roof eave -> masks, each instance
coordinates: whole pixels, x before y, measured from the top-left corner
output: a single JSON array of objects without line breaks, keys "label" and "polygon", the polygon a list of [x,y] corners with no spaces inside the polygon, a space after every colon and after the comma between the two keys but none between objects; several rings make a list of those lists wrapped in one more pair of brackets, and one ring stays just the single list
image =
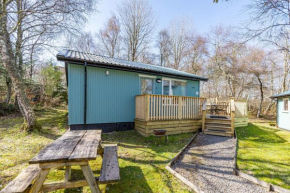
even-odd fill
[{"label": "roof eave", "polygon": [[[151,72],[158,74],[161,74],[169,76],[173,76],[183,78],[185,78],[189,80],[193,80],[208,81],[208,78],[204,77],[195,77],[197,78],[192,77],[177,75],[171,74],[169,73],[159,72],[151,70],[146,70],[138,68],[127,67],[119,66],[112,64],[110,66],[114,66],[119,68],[122,69],[135,69],[136,71]],[[65,57],[65,55],[59,53],[56,57],[58,61],[67,62],[87,62],[93,64],[108,66],[109,68],[109,65],[106,63],[97,62],[93,61],[89,61],[81,59],[75,58],[71,58]]]},{"label": "roof eave", "polygon": [[272,95],[274,96],[269,97],[273,99],[275,98],[279,98],[290,97],[290,95],[284,95],[278,96]]}]

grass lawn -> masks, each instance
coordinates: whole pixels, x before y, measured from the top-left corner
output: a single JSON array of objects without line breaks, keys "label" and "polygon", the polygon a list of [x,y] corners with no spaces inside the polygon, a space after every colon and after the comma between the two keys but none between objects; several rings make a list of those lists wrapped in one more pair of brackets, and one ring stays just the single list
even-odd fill
[{"label": "grass lawn", "polygon": [[275,185],[290,189],[290,132],[282,130],[270,128],[264,125],[254,124],[249,124],[249,126],[236,129],[238,138],[239,139],[238,146],[238,154],[237,161],[239,169],[258,178],[259,179]]},{"label": "grass lawn", "polygon": [[[165,168],[166,165],[191,138],[194,134],[185,134],[170,136],[168,145],[164,142],[163,138],[145,138],[134,131],[128,131],[109,134],[102,134],[103,143],[118,143],[118,153],[121,177],[120,183],[109,185],[100,185],[103,192],[123,193],[128,192],[144,192],[148,193],[153,192],[190,192],[187,188],[168,172]],[[60,108],[47,110],[39,109],[36,111],[39,121],[43,126],[42,132],[35,132],[28,134],[20,131],[19,128],[23,120],[21,117],[7,118],[0,118],[0,186],[4,187],[7,183],[17,176],[22,169],[28,166],[28,161],[33,157],[46,145],[52,142],[66,131],[66,115],[67,111]],[[64,170],[51,170],[47,182],[52,181],[63,180]],[[101,157],[96,160],[89,163],[97,176],[101,167]],[[72,178],[77,179],[84,178],[79,167],[72,167]],[[54,192],[91,192],[87,186],[83,188],[60,190]]]}]

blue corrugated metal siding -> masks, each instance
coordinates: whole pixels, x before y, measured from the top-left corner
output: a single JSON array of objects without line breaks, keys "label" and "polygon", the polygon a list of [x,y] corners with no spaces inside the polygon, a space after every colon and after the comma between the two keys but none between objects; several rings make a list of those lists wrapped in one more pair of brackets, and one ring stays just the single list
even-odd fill
[{"label": "blue corrugated metal siding", "polygon": [[[87,103],[87,124],[100,123],[128,122],[133,122],[135,117],[135,96],[140,94],[139,77],[137,73],[106,69],[93,67],[88,67],[87,72],[88,72]],[[109,74],[107,77],[106,72],[108,70]]]},{"label": "blue corrugated metal siding", "polygon": [[[155,94],[160,95],[162,95],[162,81],[161,83],[157,83],[155,78]],[[162,77],[161,76],[157,76],[157,78],[162,79]]]},{"label": "blue corrugated metal siding", "polygon": [[284,103],[282,98],[279,98],[278,101],[277,117],[278,121],[278,127],[281,128],[290,130],[290,111],[286,112],[283,111],[284,107]]},{"label": "blue corrugated metal siding", "polygon": [[[200,96],[199,83],[200,85],[199,81],[187,81],[186,84],[186,96],[197,97],[199,97]],[[197,93],[198,91],[198,95]]]},{"label": "blue corrugated metal siding", "polygon": [[69,121],[69,125],[78,124],[84,124],[84,66],[70,64],[68,67],[68,86],[69,84],[68,93],[69,98],[68,99],[68,105],[69,115],[68,119]]},{"label": "blue corrugated metal siding", "polygon": [[[135,117],[135,96],[140,94],[140,78],[138,73],[116,70],[88,66],[87,69],[87,124],[109,123],[124,122],[133,122]],[[84,124],[84,66],[69,64],[68,67],[68,83],[69,87],[68,91],[69,97],[69,125],[80,124]],[[196,91],[199,91],[199,81],[193,81],[187,80],[186,85],[186,95],[198,97],[200,94],[196,95]],[[158,83],[154,80],[155,94],[162,94],[162,83]],[[106,75],[106,71],[109,71],[109,76]],[[156,77],[162,79],[162,76]]]}]

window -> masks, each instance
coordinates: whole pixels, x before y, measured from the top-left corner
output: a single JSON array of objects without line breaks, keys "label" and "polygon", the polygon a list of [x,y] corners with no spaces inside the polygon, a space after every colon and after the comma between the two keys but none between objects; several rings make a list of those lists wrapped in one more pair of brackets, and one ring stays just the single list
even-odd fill
[{"label": "window", "polygon": [[284,111],[287,111],[288,113],[288,106],[289,108],[288,104],[289,100],[287,97],[287,99],[283,99],[284,103]]},{"label": "window", "polygon": [[170,92],[170,80],[163,80],[163,95],[171,95]]},{"label": "window", "polygon": [[141,94],[153,94],[153,79],[147,78],[142,77],[141,79],[140,77],[141,82],[140,80],[141,84]]},{"label": "window", "polygon": [[163,79],[163,95],[170,95],[181,96],[185,96],[186,94],[186,82],[177,80]]}]

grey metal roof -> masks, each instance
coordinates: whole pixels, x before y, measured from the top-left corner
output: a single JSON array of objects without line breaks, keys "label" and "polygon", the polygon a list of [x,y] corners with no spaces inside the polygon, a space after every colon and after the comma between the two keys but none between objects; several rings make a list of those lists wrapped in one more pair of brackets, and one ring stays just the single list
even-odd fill
[{"label": "grey metal roof", "polygon": [[153,65],[138,62],[134,62],[130,61],[103,56],[71,50],[63,50],[57,54],[57,59],[60,61],[65,61],[67,62],[71,61],[80,62],[86,62],[98,66],[96,65],[100,64],[113,67],[113,66],[121,68],[132,69],[134,69],[140,71],[152,72],[164,75],[173,75],[177,77],[181,77],[189,79],[196,79],[206,81],[209,79],[207,78],[188,73],[169,68]]},{"label": "grey metal roof", "polygon": [[277,98],[281,97],[290,96],[290,91],[288,91],[278,94],[273,95],[269,98]]}]

